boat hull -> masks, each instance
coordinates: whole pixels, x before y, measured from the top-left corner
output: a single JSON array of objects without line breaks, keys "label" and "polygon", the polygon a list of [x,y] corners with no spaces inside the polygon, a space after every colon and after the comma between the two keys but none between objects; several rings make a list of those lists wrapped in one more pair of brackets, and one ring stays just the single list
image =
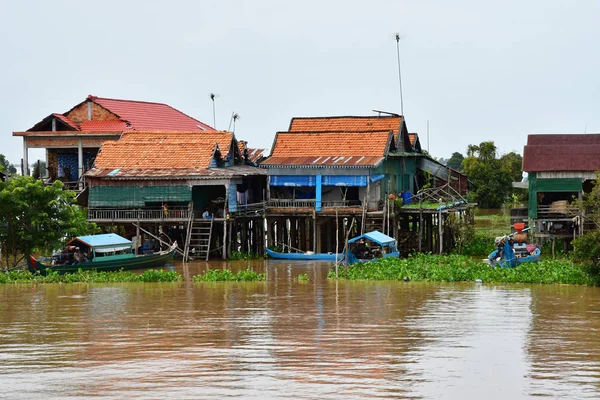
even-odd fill
[{"label": "boat hull", "polygon": [[164,266],[174,255],[174,249],[153,254],[147,255],[141,255],[126,259],[102,261],[95,262],[91,261],[68,265],[48,265],[30,255],[27,260],[29,271],[33,273],[39,273],[45,276],[49,271],[61,274],[78,272],[79,270],[86,271],[90,270],[103,271],[110,271],[144,269]]},{"label": "boat hull", "polygon": [[537,247],[533,253],[525,257],[516,257],[509,259],[503,258],[499,260],[496,260],[498,252],[498,250],[493,251],[488,257],[488,261],[491,266],[495,267],[510,268],[515,267],[523,263],[532,262],[538,262],[541,257],[541,251]]},{"label": "boat hull", "polygon": [[342,254],[316,253],[311,254],[303,253],[288,253],[276,252],[270,249],[266,249],[268,256],[274,259],[299,260],[310,260],[333,261],[343,259]]}]

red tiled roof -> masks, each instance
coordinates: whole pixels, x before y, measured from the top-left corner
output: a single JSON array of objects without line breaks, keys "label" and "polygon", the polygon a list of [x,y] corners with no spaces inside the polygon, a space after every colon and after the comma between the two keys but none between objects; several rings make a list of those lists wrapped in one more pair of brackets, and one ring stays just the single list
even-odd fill
[{"label": "red tiled roof", "polygon": [[224,156],[228,150],[233,137],[232,132],[218,131],[129,131],[123,134],[120,140],[104,143],[95,161],[95,167],[100,169],[119,168],[125,169],[129,168],[136,169],[201,169],[208,168],[217,143]]},{"label": "red tiled roof", "polygon": [[568,171],[595,171],[600,170],[600,134],[543,134],[541,135],[528,135],[528,144],[524,147],[523,160],[523,170],[527,172]]},{"label": "red tiled roof", "polygon": [[213,130],[210,126],[185,114],[182,112],[166,104],[140,101],[105,98],[89,95],[87,98],[105,108],[130,124],[130,129],[142,131],[143,130]]},{"label": "red tiled roof", "polygon": [[61,114],[55,113],[52,114],[52,115],[60,120],[67,125],[77,130],[79,129],[77,125],[75,123],[65,116]]},{"label": "red tiled roof", "polygon": [[350,116],[328,117],[297,117],[292,119],[289,128],[289,132],[332,132],[336,131],[355,132],[364,132],[371,131],[392,130],[396,136],[402,124],[402,116],[387,116]]},{"label": "red tiled roof", "polygon": [[390,130],[355,132],[313,132],[309,133],[289,132],[281,132],[277,133],[274,146],[270,157],[261,164],[264,165],[304,165],[308,166],[325,165],[333,165],[345,167],[361,165],[361,166],[374,165],[378,164],[386,155],[391,138]]},{"label": "red tiled roof", "polygon": [[79,126],[81,131],[90,132],[110,132],[121,131],[126,130],[127,126],[126,122],[118,120],[100,120],[102,121],[94,120],[87,120],[82,122]]}]

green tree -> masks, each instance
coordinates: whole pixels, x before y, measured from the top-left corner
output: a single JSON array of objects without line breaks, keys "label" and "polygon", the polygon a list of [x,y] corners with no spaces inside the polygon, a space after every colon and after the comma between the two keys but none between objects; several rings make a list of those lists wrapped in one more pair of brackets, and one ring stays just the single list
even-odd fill
[{"label": "green tree", "polygon": [[510,171],[505,167],[497,156],[497,149],[493,141],[489,141],[474,145],[468,145],[467,157],[463,161],[463,172],[468,175],[469,179],[473,185],[471,192],[472,200],[478,203],[481,208],[499,208],[507,200],[512,188],[513,177]]},{"label": "green tree", "polygon": [[462,163],[464,159],[464,157],[461,153],[457,152],[454,152],[449,160],[448,160],[446,165],[451,168],[458,171],[462,171],[463,169]]},{"label": "green tree", "polygon": [[38,251],[50,251],[59,247],[66,240],[82,234],[91,233],[95,230],[95,225],[87,222],[85,212],[76,205],[74,192],[62,190],[63,182],[57,181],[50,185],[44,185],[43,182],[32,177],[16,176],[6,182],[0,182],[0,241],[7,266],[13,266],[19,265],[27,254]]},{"label": "green tree", "polygon": [[505,154],[500,157],[500,162],[503,168],[510,173],[513,182],[520,182],[522,179],[522,164],[523,160],[521,155],[514,152],[509,153]]},{"label": "green tree", "polygon": [[16,169],[14,165],[10,164],[9,162],[3,154],[0,154],[0,172],[7,174],[7,173],[11,175],[16,173]]}]

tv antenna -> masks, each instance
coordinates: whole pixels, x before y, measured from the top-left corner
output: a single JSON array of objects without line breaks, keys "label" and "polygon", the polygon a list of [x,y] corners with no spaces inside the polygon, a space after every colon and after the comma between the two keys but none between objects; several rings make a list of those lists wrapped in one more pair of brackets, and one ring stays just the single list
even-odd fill
[{"label": "tv antenna", "polygon": [[399,48],[399,44],[400,40],[406,38],[397,33],[396,32],[395,37],[397,44],[397,56],[398,66],[399,86],[400,91],[401,111],[401,115],[404,115],[403,108],[403,94],[402,87],[401,72],[400,53]]},{"label": "tv antenna", "polygon": [[216,121],[215,104],[215,98],[218,97],[218,94],[212,93],[210,93],[210,98],[212,102],[213,112],[213,128],[216,129]]},{"label": "tv antenna", "polygon": [[[235,132],[235,126],[236,120],[241,119],[240,115],[234,112],[233,112],[231,117],[229,126],[228,131],[233,132]],[[231,131],[231,126],[233,122],[233,131]]]}]

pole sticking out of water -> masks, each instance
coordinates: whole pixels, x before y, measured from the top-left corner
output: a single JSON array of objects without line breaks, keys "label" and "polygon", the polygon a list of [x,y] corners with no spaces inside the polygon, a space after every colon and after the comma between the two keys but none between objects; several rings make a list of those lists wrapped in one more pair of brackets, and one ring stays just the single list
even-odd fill
[{"label": "pole sticking out of water", "polygon": [[398,33],[396,33],[395,38],[396,38],[397,46],[397,55],[398,65],[399,85],[400,92],[401,110],[401,115],[404,115],[403,108],[403,94],[402,87],[401,72],[400,53],[399,48],[399,44],[401,37]]}]

